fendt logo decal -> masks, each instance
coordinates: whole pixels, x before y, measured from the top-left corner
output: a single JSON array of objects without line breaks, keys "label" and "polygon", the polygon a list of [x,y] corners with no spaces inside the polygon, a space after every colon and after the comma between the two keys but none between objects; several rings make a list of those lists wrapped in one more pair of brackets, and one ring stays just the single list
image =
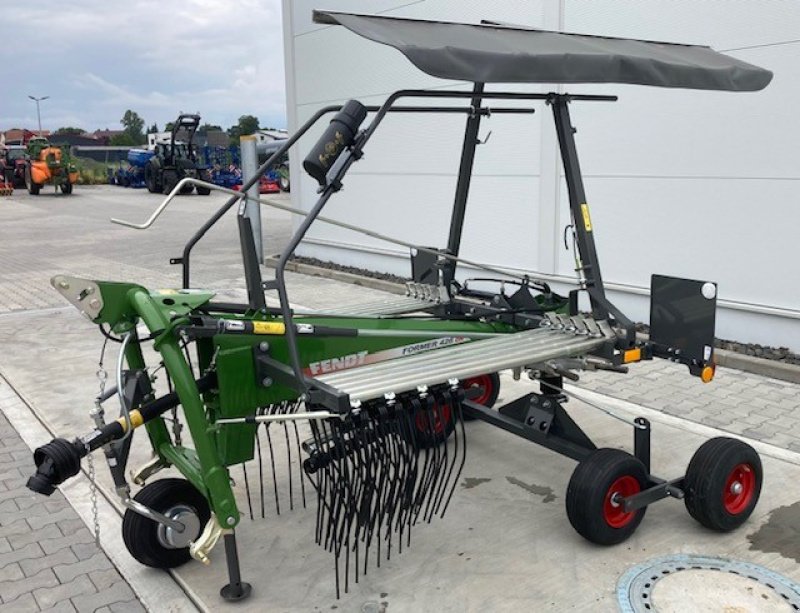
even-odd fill
[{"label": "fendt logo decal", "polygon": [[350,368],[364,364],[368,353],[367,351],[360,351],[360,352],[340,357],[328,359],[310,363],[306,372],[312,375],[317,375]]},{"label": "fendt logo decal", "polygon": [[313,376],[349,369],[355,367],[384,361],[400,357],[408,356],[470,341],[470,337],[460,336],[445,337],[380,351],[373,353],[363,351],[338,357],[311,362],[305,370],[306,374]]}]

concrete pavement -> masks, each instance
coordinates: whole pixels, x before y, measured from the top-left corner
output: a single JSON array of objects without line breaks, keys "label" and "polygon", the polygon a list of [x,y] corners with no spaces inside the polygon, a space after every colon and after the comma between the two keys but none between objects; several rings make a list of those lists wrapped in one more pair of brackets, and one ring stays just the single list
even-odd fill
[{"label": "concrete pavement", "polygon": [[[659,361],[634,366],[636,374],[586,373],[576,390],[626,416],[644,414],[654,422],[654,468],[666,477],[681,475],[694,449],[714,433],[729,432],[759,441],[767,476],[762,501],[750,522],[738,532],[717,536],[699,528],[675,500],[654,504],[634,538],[613,550],[591,547],[572,532],[563,512],[564,490],[574,463],[480,423],[468,424],[470,454],[447,518],[415,529],[415,546],[371,573],[339,601],[334,599],[330,556],[313,544],[313,509],[244,522],[238,530],[244,577],[255,584],[255,596],[236,610],[452,611],[521,610],[614,610],[614,581],[626,568],[652,556],[673,551],[713,553],[760,563],[799,581],[800,541],[791,523],[799,503],[794,484],[800,477],[797,419],[800,415],[800,386],[720,368],[716,382],[705,386],[679,366]],[[119,188],[93,188],[70,199],[18,196],[0,201],[0,261],[11,263],[0,274],[0,373],[14,386],[0,385],[0,410],[23,422],[32,409],[50,431],[71,437],[89,429],[88,409],[97,389],[96,371],[101,339],[95,328],[62,302],[47,279],[58,272],[133,280],[158,288],[179,285],[179,269],[165,263],[181,252],[183,242],[220,202],[219,198],[182,197],[148,233],[107,225],[109,215],[144,220],[160,198]],[[191,562],[171,577],[127,562],[133,590],[142,581],[176,582],[192,597],[168,606],[228,610],[216,594],[224,581],[224,559],[220,547],[210,568]],[[244,295],[233,216],[207,237],[208,245],[196,257],[197,284],[218,288],[231,298]],[[290,299],[311,308],[360,303],[380,294],[366,288],[293,274],[289,276]],[[630,429],[573,399],[567,406],[599,444],[630,448]],[[31,543],[46,557],[45,541],[64,537],[64,530],[87,536],[66,515],[45,532],[30,526]],[[264,218],[270,252],[279,249],[288,234],[289,216],[271,211]],[[4,535],[0,540],[0,583],[4,572],[12,573],[9,594],[36,600],[36,590],[56,588],[40,586],[25,590],[28,576],[18,577],[12,563],[3,564]],[[88,569],[73,578],[69,600],[101,592]],[[530,386],[504,377],[501,401],[528,391]],[[28,501],[0,494],[0,508],[17,514]],[[119,544],[102,542],[116,567],[127,564]],[[110,506],[104,518],[104,540],[119,532]],[[148,459],[143,439],[134,445],[131,467]],[[110,492],[110,480],[98,455],[98,482]],[[25,466],[13,465],[9,471],[12,482],[27,475]],[[25,462],[26,451],[18,441],[11,462]],[[43,432],[25,439],[30,447],[45,441],[49,435]],[[762,535],[776,530],[786,536],[781,544]],[[286,473],[278,473],[278,489],[286,496]],[[8,488],[4,467],[0,462],[0,486]],[[85,496],[75,497],[87,520]],[[144,604],[159,612],[165,601]],[[233,472],[242,496],[241,476]],[[14,439],[7,428],[3,441]]]}]

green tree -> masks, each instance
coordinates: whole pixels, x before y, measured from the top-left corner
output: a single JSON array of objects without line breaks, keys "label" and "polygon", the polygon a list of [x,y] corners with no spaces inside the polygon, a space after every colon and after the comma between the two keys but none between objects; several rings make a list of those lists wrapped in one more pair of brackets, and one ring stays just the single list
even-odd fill
[{"label": "green tree", "polygon": [[142,144],[142,141],[138,141],[133,139],[127,132],[123,132],[122,134],[118,134],[111,137],[109,142],[111,146],[133,146],[138,144]]},{"label": "green tree", "polygon": [[85,130],[75,127],[60,127],[52,134],[57,135],[78,135],[85,134]]},{"label": "green tree", "polygon": [[134,111],[127,109],[124,115],[120,122],[123,125],[125,134],[134,142],[131,144],[140,144],[145,142],[145,139],[143,131],[145,123],[143,119]]},{"label": "green tree", "polygon": [[229,128],[227,132],[231,140],[231,144],[239,144],[240,136],[252,134],[259,130],[259,121],[257,117],[250,115],[242,115],[239,119],[237,124]]},{"label": "green tree", "polygon": [[147,129],[147,133],[150,134],[154,133],[158,133],[159,131],[157,124],[158,123],[154,123]]},{"label": "green tree", "polygon": [[222,127],[218,125],[206,123],[198,127],[198,132],[206,133],[210,131],[223,131]]},{"label": "green tree", "polygon": [[259,130],[259,121],[257,117],[250,115],[244,115],[239,118],[238,126],[240,135],[246,135],[253,134]]},{"label": "green tree", "polygon": [[167,122],[165,125],[164,131],[166,132],[170,132],[172,131],[174,126],[174,122]]}]

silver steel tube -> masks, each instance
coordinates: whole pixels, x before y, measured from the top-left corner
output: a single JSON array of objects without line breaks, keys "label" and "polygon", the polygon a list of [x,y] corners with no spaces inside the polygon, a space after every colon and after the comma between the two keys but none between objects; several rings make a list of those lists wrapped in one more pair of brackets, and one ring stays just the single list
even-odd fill
[{"label": "silver steel tube", "polygon": [[426,366],[430,366],[442,361],[453,364],[461,360],[470,360],[477,356],[488,357],[508,351],[513,347],[533,348],[552,343],[556,335],[562,336],[547,330],[535,330],[503,335],[502,338],[456,345],[410,356],[365,366],[359,369],[360,375],[356,375],[354,370],[348,370],[321,376],[322,380],[332,385],[336,385],[342,380],[380,374],[387,372],[396,373],[401,370],[414,367],[421,362]]},{"label": "silver steel tube", "polygon": [[[249,419],[249,422],[263,423],[287,421],[295,421],[317,419],[337,418],[342,419],[346,416],[342,414],[332,413],[325,411],[311,411],[288,414],[262,415]],[[239,424],[248,423],[248,418],[242,417],[238,418],[224,418],[214,421],[214,425]]]},{"label": "silver steel tube", "polygon": [[318,377],[323,382],[349,394],[352,400],[365,400],[378,397],[385,393],[411,390],[420,385],[429,385],[443,382],[451,378],[463,378],[543,361],[557,357],[580,354],[599,346],[605,339],[589,338],[543,330],[511,334],[505,338],[482,341],[433,351],[415,356]]},{"label": "silver steel tube", "polygon": [[541,362],[554,357],[562,357],[575,354],[593,347],[592,343],[574,343],[570,346],[564,345],[545,345],[532,349],[490,357],[474,356],[454,362],[441,362],[433,364],[419,364],[414,368],[406,368],[397,372],[387,372],[377,376],[370,376],[365,373],[363,379],[346,381],[335,385],[340,390],[363,399],[363,395],[374,388],[405,386],[404,389],[412,389],[420,384],[428,385],[442,382],[451,378],[460,378],[490,373],[505,369]]}]

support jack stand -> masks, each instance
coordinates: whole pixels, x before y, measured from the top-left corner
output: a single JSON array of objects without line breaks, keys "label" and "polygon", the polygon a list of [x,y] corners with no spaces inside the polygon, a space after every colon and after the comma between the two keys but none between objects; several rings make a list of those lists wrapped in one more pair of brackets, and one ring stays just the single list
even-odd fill
[{"label": "support jack stand", "polygon": [[224,600],[231,602],[247,599],[251,595],[252,587],[249,583],[241,581],[238,555],[235,537],[235,534],[231,533],[224,536],[225,549],[229,578],[229,583],[220,589],[220,594]]}]

